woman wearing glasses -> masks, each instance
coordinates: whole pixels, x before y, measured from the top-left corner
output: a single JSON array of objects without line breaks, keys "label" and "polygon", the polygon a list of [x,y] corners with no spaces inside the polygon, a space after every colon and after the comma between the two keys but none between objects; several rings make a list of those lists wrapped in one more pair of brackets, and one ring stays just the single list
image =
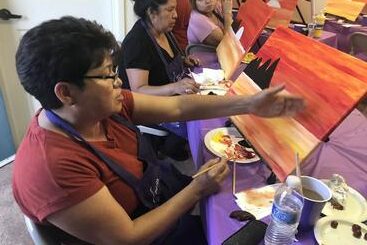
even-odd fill
[{"label": "woman wearing glasses", "polygon": [[[32,119],[26,134],[18,149],[13,170],[13,194],[24,214],[34,221],[50,229],[58,229],[58,239],[61,244],[150,244],[159,240],[162,244],[205,244],[199,218],[185,215],[201,198],[216,192],[229,171],[225,160],[213,160],[204,165],[202,170],[216,164],[212,169],[189,182],[186,186],[165,202],[148,210],[141,209],[141,205],[146,203],[145,194],[155,197],[156,190],[161,188],[160,181],[149,176],[153,157],[142,143],[140,135],[134,124],[202,119],[237,114],[253,113],[258,116],[280,116],[293,114],[303,108],[303,101],[296,97],[278,95],[282,87],[265,90],[253,96],[205,96],[195,95],[173,96],[152,96],[121,89],[122,81],[116,76],[114,51],[118,50],[117,43],[112,34],[93,22],[71,17],[66,17],[45,22],[29,30],[23,37],[17,50],[16,59],[17,70],[21,83],[25,90],[39,100],[43,108],[38,111]],[[178,222],[181,217],[188,217]],[[60,235],[60,230],[65,232]]]}]

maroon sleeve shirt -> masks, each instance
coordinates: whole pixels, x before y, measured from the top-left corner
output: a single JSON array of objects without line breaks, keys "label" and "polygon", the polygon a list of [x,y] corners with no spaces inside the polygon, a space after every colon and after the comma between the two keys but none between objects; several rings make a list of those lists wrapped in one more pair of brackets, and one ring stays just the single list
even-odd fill
[{"label": "maroon sleeve shirt", "polygon": [[[138,204],[138,200],[133,190],[118,177],[105,163],[84,147],[67,137],[40,127],[38,123],[39,111],[33,118],[16,155],[13,172],[13,194],[19,206],[26,215],[36,222],[44,222],[50,214],[72,206],[92,196],[105,185],[117,201],[129,215],[135,210]],[[106,119],[105,123],[108,141],[98,142],[91,142],[94,146],[114,160],[140,179],[143,173],[142,163],[137,158],[137,144],[135,133],[111,119]],[[121,114],[130,121],[133,110],[133,98],[131,93],[123,90],[124,102]]]}]

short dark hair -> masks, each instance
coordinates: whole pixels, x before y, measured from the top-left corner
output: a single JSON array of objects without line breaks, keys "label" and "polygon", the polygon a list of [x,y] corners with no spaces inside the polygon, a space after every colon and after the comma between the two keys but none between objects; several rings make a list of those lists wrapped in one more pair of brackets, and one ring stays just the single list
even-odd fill
[{"label": "short dark hair", "polygon": [[135,2],[134,5],[134,11],[136,15],[144,20],[148,20],[147,15],[147,10],[149,9],[152,11],[158,11],[159,6],[162,5],[166,4],[168,1],[169,0],[132,0]]},{"label": "short dark hair", "polygon": [[57,82],[62,81],[68,82],[76,85],[81,88],[85,87],[83,77],[88,70],[100,66],[108,55],[117,53],[118,49],[118,45],[112,33],[106,30],[100,25],[94,22],[81,18],[76,18],[68,16],[44,22],[26,32],[20,42],[16,55],[16,66],[18,75],[22,85],[27,92],[35,97],[42,105],[46,109],[57,109],[63,105],[56,96],[54,92],[54,88]]}]

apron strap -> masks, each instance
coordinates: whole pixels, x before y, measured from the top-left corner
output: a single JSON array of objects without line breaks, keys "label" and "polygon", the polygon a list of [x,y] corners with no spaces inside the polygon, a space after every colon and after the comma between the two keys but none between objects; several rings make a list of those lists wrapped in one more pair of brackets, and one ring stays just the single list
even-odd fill
[{"label": "apron strap", "polygon": [[[161,48],[158,44],[156,40],[149,30],[148,26],[147,25],[144,20],[140,19],[140,22],[143,27],[147,33],[153,43],[158,54],[165,66],[166,73],[170,78],[169,74],[169,70],[168,69],[169,65],[167,61],[162,52]],[[165,34],[171,45],[172,43],[174,54],[173,60],[176,57],[177,53],[180,55],[180,59],[182,63],[182,72],[183,70],[183,65],[182,56],[184,56],[184,54],[180,48],[179,48],[176,40],[171,32],[167,32],[169,33]],[[169,82],[173,82],[175,81],[171,81]]]},{"label": "apron strap", "polygon": [[140,131],[139,128],[125,118],[117,114],[115,114],[111,116],[112,119],[130,129],[130,130],[135,132],[137,140],[138,155],[137,156],[139,160],[143,162],[145,169],[147,166],[148,162],[152,162],[156,161],[155,155],[153,150],[149,142],[143,137],[142,136]]},{"label": "apron strap", "polygon": [[185,58],[186,55],[185,54],[182,50],[178,45],[177,39],[175,37],[172,32],[168,32],[167,35],[167,37],[170,41],[176,50],[181,56],[183,58]]},{"label": "apron strap", "polygon": [[[122,167],[114,161],[86,141],[84,139],[69,123],[50,110],[45,110],[46,115],[49,120],[56,126],[63,130],[69,137],[78,143],[85,147],[91,152],[98,157],[104,162],[119,176],[136,192],[138,191],[137,187],[139,183],[139,179],[129,172]],[[128,126],[127,120],[119,119],[121,123],[130,129],[133,127]],[[137,133],[138,145],[140,138],[140,132],[133,129]],[[118,118],[117,114],[114,118]]]}]

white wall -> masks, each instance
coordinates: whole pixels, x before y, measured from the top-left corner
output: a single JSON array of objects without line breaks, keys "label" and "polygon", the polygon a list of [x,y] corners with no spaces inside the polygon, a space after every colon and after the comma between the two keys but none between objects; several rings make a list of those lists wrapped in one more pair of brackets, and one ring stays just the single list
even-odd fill
[{"label": "white wall", "polygon": [[2,91],[8,115],[8,120],[10,124],[13,137],[16,147],[20,143],[32,114],[39,105],[35,100],[25,93],[18,80],[15,68],[15,52],[18,44],[21,37],[27,30],[45,20],[66,15],[78,16],[96,20],[115,34],[117,40],[122,41],[124,37],[136,20],[132,8],[132,1],[128,0],[65,0],[61,1],[47,0],[0,0],[0,8],[8,8],[12,13],[24,15],[20,20],[6,21],[0,21],[0,72],[2,76],[0,78],[0,87]]},{"label": "white wall", "polygon": [[125,36],[132,27],[136,21],[137,20],[137,16],[135,14],[133,10],[133,1],[129,0],[123,2],[125,3],[124,7],[125,11]]},{"label": "white wall", "polygon": [[137,19],[133,11],[133,1],[129,0],[118,0],[115,4],[114,9],[115,15],[119,17],[113,19],[119,20],[117,21],[119,22],[115,24],[115,27],[123,31],[119,32],[117,30],[113,30],[114,35],[115,34],[116,38],[118,41],[122,41],[124,37],[132,27],[135,22]]}]

